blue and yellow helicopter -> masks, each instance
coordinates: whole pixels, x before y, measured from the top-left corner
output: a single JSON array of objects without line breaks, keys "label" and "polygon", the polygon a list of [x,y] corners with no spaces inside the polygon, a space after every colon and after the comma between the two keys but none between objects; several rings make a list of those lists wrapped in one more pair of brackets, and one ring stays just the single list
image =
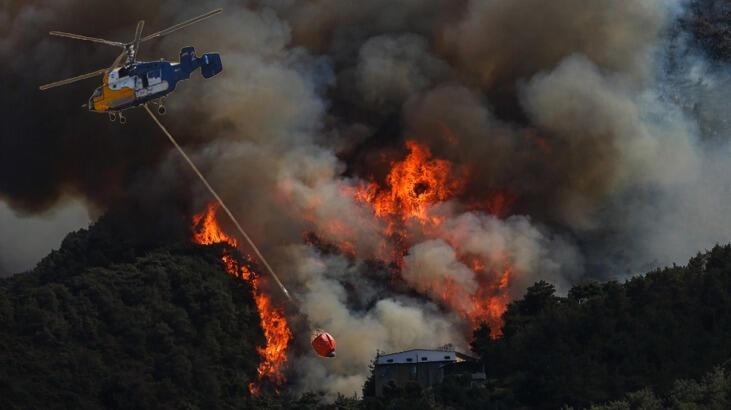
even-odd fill
[{"label": "blue and yellow helicopter", "polygon": [[138,21],[134,40],[127,43],[118,42],[75,34],[55,31],[50,32],[51,35],[104,44],[123,48],[122,52],[114,61],[110,67],[82,75],[40,86],[40,91],[103,75],[102,86],[97,88],[84,106],[93,112],[108,114],[110,121],[115,121],[118,116],[121,124],[126,124],[126,118],[122,111],[151,102],[156,104],[160,115],[165,115],[164,97],[175,89],[177,82],[188,79],[193,71],[200,68],[203,78],[210,78],[222,71],[222,63],[219,53],[208,53],[198,58],[193,47],[181,48],[179,63],[162,60],[151,62],[138,61],[137,56],[141,43],[161,37],[221,13],[223,9],[217,9],[155,33],[142,37],[144,21]]}]

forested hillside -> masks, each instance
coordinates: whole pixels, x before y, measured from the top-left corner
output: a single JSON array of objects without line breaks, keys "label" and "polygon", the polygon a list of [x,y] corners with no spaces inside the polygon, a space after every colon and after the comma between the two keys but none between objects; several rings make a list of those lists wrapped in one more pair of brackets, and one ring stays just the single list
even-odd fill
[{"label": "forested hillside", "polygon": [[691,259],[686,267],[675,266],[636,277],[624,283],[611,282],[586,284],[574,287],[565,298],[557,296],[550,284],[541,281],[528,289],[524,297],[510,305],[504,317],[505,323],[502,337],[491,339],[487,328],[478,329],[473,347],[480,355],[493,382],[494,401],[516,406],[521,405],[540,408],[556,408],[566,404],[582,407],[595,403],[619,399],[627,393],[649,388],[661,395],[669,394],[677,379],[699,379],[716,366],[728,365],[731,352],[731,246],[723,246]]},{"label": "forested hillside", "polygon": [[102,222],[92,229],[69,234],[59,251],[53,251],[33,271],[0,280],[0,408],[38,408],[96,409],[101,408],[242,408],[248,403],[247,383],[255,377],[259,358],[254,347],[263,343],[263,337],[248,283],[227,276],[219,260],[220,249],[185,244],[144,250],[114,236]]},{"label": "forested hillside", "polygon": [[[687,266],[675,266],[636,277],[626,282],[589,283],[574,287],[566,297],[557,296],[552,285],[542,281],[529,288],[523,298],[510,304],[504,318],[503,334],[494,339],[486,325],[476,330],[473,348],[484,364],[489,380],[484,387],[470,387],[469,380],[447,379],[443,385],[425,390],[413,385],[389,393],[385,400],[367,396],[362,403],[369,408],[401,408],[417,402],[421,408],[448,408],[501,409],[524,408],[556,409],[561,407],[609,409],[724,409],[731,408],[731,281],[731,245],[715,248],[690,260]],[[363,395],[373,394],[366,382]]]},{"label": "forested hillside", "polygon": [[552,285],[541,281],[528,289],[523,298],[509,305],[502,336],[492,338],[486,326],[476,330],[473,348],[484,364],[489,378],[485,387],[471,387],[464,380],[449,379],[440,387],[424,390],[412,386],[393,392],[386,398],[346,399],[325,407],[318,394],[266,396],[251,401],[245,385],[255,377],[258,356],[254,347],[264,342],[248,283],[229,277],[220,266],[220,249],[183,244],[144,250],[113,239],[102,226],[69,235],[60,250],[48,255],[35,270],[0,281],[0,394],[4,408],[394,408],[417,405],[426,408],[558,408],[567,405],[577,408],[638,408],[636,403],[675,408],[727,408],[731,391],[731,380],[728,376],[731,347],[731,246],[717,247],[690,260],[686,266],[674,266],[625,281],[576,285],[566,297],[557,296]]}]

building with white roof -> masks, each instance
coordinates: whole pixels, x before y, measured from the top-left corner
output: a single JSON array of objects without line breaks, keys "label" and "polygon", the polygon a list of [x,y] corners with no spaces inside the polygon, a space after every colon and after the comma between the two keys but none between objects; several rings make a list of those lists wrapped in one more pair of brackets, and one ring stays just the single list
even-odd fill
[{"label": "building with white roof", "polygon": [[447,374],[463,374],[468,373],[472,375],[472,382],[485,380],[485,372],[473,357],[457,352],[450,345],[437,349],[414,349],[388,354],[378,354],[375,361],[374,376],[375,392],[378,397],[384,397],[384,389],[395,388],[410,383],[417,383],[423,388],[440,384]]}]

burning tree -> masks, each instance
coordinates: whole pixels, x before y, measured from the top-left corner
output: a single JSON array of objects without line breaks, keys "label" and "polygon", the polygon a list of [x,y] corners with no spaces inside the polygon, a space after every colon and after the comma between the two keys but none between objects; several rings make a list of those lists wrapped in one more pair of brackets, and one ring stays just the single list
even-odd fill
[{"label": "burning tree", "polygon": [[[283,370],[287,360],[287,351],[292,335],[282,309],[274,306],[271,297],[265,293],[261,286],[261,276],[253,270],[250,263],[239,261],[229,249],[224,249],[221,258],[229,274],[251,283],[254,297],[266,340],[266,344],[257,348],[261,361],[258,367],[258,382],[251,382],[248,387],[251,394],[257,395],[261,394],[261,383],[267,379],[277,389],[286,382]],[[208,205],[204,211],[193,217],[193,242],[203,245],[222,243],[226,244],[233,248],[238,248],[238,241],[224,232],[216,218],[217,204],[212,202]]]}]

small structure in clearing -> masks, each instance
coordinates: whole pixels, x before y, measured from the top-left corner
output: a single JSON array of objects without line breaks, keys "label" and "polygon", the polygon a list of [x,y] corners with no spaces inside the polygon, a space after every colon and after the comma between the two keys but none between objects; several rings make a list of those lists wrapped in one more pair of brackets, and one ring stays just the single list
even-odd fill
[{"label": "small structure in clearing", "polygon": [[379,353],[376,358],[374,371],[375,393],[377,397],[384,397],[384,390],[400,387],[408,383],[416,383],[423,388],[441,384],[445,376],[456,374],[461,375],[470,374],[472,383],[484,383],[486,377],[483,366],[474,357],[455,351],[451,344],[437,349],[413,349],[396,353],[386,354]]}]

